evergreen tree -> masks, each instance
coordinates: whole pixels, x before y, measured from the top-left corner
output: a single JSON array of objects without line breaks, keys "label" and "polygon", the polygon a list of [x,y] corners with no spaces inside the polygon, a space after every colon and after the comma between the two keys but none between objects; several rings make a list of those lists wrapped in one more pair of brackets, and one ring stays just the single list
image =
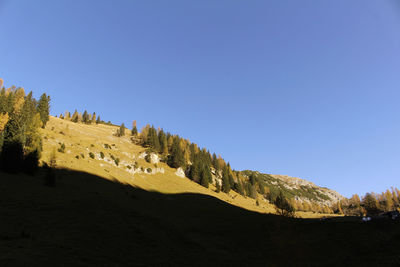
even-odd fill
[{"label": "evergreen tree", "polygon": [[100,116],[99,115],[96,120],[96,124],[102,123],[101,122]]},{"label": "evergreen tree", "polygon": [[132,128],[131,133],[132,136],[136,136],[138,135],[137,124],[136,120],[134,120],[132,124]]},{"label": "evergreen tree", "polygon": [[86,124],[90,123],[89,122],[89,115],[87,111],[85,110],[82,116],[82,122]]},{"label": "evergreen tree", "polygon": [[229,175],[227,171],[227,168],[225,168],[223,172],[222,179],[222,191],[225,193],[229,193],[231,189],[230,183],[229,180]]},{"label": "evergreen tree", "polygon": [[125,135],[125,126],[123,122],[120,127],[117,131],[116,136],[121,137]]},{"label": "evergreen tree", "polygon": [[168,165],[171,167],[175,168],[184,167],[186,163],[185,164],[184,158],[184,154],[182,149],[179,144],[180,140],[179,141],[179,137],[176,136],[173,140],[173,142],[171,148],[171,152],[168,158]]},{"label": "evergreen tree", "polygon": [[48,96],[44,93],[43,93],[40,98],[38,104],[37,109],[40,115],[40,118],[42,122],[42,128],[45,128],[46,124],[49,120],[50,102],[50,96]]},{"label": "evergreen tree", "polygon": [[280,215],[291,217],[293,217],[295,212],[294,208],[293,207],[289,201],[283,196],[282,192],[280,192],[276,199],[274,205],[275,203],[277,213]]},{"label": "evergreen tree", "polygon": [[205,187],[208,188],[209,186],[209,182],[211,174],[210,172],[209,174],[209,168],[208,168],[205,166],[203,166],[203,168],[201,172],[201,179],[200,184]]}]

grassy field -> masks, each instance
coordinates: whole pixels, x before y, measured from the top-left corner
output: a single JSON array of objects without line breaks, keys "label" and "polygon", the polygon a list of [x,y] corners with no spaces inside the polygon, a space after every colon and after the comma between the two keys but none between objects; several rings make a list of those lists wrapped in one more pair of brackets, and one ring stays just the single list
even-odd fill
[{"label": "grassy field", "polygon": [[323,220],[315,219],[290,219],[269,214],[263,214],[243,209],[206,194],[192,193],[171,194],[152,192],[104,179],[89,173],[67,170],[57,170],[55,187],[44,186],[45,170],[34,177],[22,175],[0,173],[0,266],[191,266],[195,265],[230,266],[325,265],[400,265],[400,223],[388,220],[363,223],[359,219],[345,218]]}]

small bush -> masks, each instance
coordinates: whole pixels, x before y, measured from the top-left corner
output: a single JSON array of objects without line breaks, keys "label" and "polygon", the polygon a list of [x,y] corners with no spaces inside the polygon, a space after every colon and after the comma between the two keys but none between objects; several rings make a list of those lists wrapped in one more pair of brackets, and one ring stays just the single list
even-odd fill
[{"label": "small bush", "polygon": [[134,163],[134,169],[138,169],[139,168],[139,164],[136,160]]},{"label": "small bush", "polygon": [[117,157],[114,161],[117,166],[119,166],[120,159],[118,158]]},{"label": "small bush", "polygon": [[115,161],[116,159],[111,153],[110,155],[111,159]]},{"label": "small bush", "polygon": [[81,157],[84,158],[85,158],[84,154],[80,154]]},{"label": "small bush", "polygon": [[61,153],[65,153],[65,145],[63,142],[61,145],[60,143],[60,149],[59,147],[57,151]]},{"label": "small bush", "polygon": [[129,169],[132,169],[132,167],[128,165],[129,166],[125,166]]},{"label": "small bush", "polygon": [[94,147],[94,144],[91,144],[91,147]]},{"label": "small bush", "polygon": [[111,146],[108,144],[104,144],[104,148],[107,149],[111,149]]},{"label": "small bush", "polygon": [[89,152],[89,154],[90,158],[94,159],[95,157],[95,155],[91,152]]},{"label": "small bush", "polygon": [[144,167],[141,167],[141,171],[144,172],[145,168],[144,170]]},{"label": "small bush", "polygon": [[103,152],[100,152],[100,156],[103,160],[104,159],[104,155],[105,156]]},{"label": "small bush", "polygon": [[75,158],[78,159],[80,158],[79,155],[76,155]]},{"label": "small bush", "polygon": [[149,163],[151,162],[151,158],[150,153],[147,153],[145,157],[145,161]]},{"label": "small bush", "polygon": [[152,169],[151,168],[147,168],[146,170],[148,173],[152,173]]}]

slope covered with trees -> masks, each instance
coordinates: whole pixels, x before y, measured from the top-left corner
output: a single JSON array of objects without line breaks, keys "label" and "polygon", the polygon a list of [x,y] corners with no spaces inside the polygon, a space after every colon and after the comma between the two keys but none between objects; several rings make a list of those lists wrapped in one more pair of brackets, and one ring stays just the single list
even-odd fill
[{"label": "slope covered with trees", "polygon": [[[38,102],[34,97],[32,92],[26,94],[24,88],[13,86],[7,89],[2,86],[0,94],[0,166],[4,171],[13,172],[24,171],[30,173],[34,173],[38,165],[42,149],[42,140],[39,132],[39,128],[44,127],[49,119],[50,97],[43,93]],[[1,81],[0,86],[4,83]]]}]

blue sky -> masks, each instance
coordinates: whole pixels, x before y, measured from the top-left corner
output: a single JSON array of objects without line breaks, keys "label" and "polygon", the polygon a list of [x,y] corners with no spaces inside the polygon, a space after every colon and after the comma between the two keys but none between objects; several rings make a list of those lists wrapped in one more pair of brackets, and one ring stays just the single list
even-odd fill
[{"label": "blue sky", "polygon": [[36,97],[45,91],[52,96],[52,114],[79,109],[98,113],[104,119],[119,124],[124,122],[129,128],[133,119],[141,126],[150,123],[182,136],[223,156],[237,170],[250,169],[305,178],[349,196],[353,193],[363,194],[369,191],[381,192],[392,186],[400,187],[400,100],[400,4],[395,1],[377,0],[301,1],[293,0],[259,1],[213,0],[191,1],[4,1],[0,0],[0,77],[4,78],[6,86],[16,85],[35,92]]}]

